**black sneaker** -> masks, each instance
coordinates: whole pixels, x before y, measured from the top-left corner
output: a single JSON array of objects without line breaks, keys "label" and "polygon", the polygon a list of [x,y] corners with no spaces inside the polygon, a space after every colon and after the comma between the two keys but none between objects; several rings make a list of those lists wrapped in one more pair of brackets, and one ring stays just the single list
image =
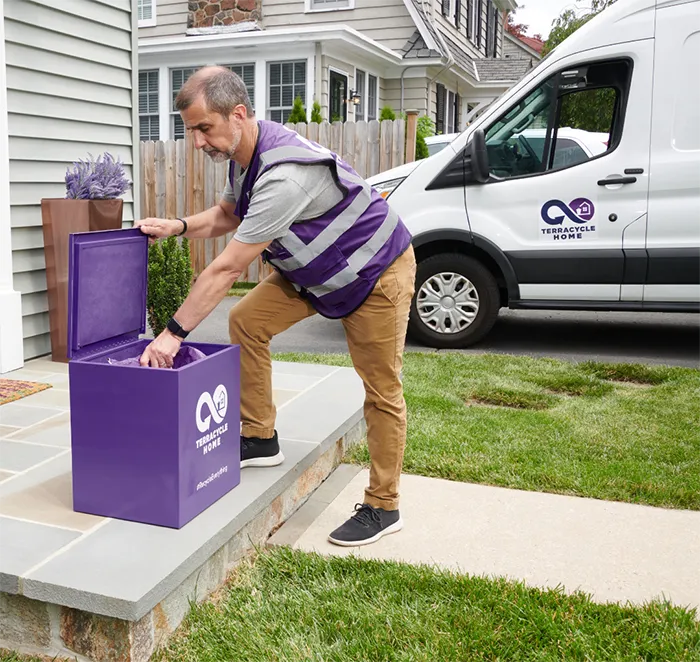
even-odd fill
[{"label": "black sneaker", "polygon": [[284,456],[280,449],[278,439],[277,431],[276,430],[272,439],[263,439],[255,437],[245,437],[241,435],[240,439],[241,461],[241,468],[250,467],[269,467],[281,464],[284,460]]},{"label": "black sneaker", "polygon": [[375,508],[367,504],[356,504],[354,515],[342,525],[330,534],[328,540],[332,543],[342,546],[357,546],[370,544],[375,542],[385,535],[400,531],[404,526],[398,510],[389,511],[379,508]]}]

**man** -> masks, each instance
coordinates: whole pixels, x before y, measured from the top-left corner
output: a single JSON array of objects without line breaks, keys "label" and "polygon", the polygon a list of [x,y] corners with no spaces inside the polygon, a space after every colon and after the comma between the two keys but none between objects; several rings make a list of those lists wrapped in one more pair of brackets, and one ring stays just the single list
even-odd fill
[{"label": "man", "polygon": [[187,298],[165,330],[146,349],[140,361],[144,365],[170,367],[184,337],[217,306],[246,267],[261,254],[277,270],[230,310],[229,322],[230,340],[241,348],[241,466],[275,466],[284,460],[275,428],[276,411],[272,400],[270,338],[317,312],[325,316],[342,320],[353,363],[366,388],[365,414],[371,463],[370,479],[363,503],[356,505],[354,515],[328,537],[332,543],[349,546],[371,543],[403,527],[398,508],[398,489],[406,436],[406,409],[400,375],[410,304],[414,292],[415,264],[410,233],[384,199],[335,154],[276,123],[256,120],[242,79],[223,67],[204,67],[190,77],[177,96],[176,105],[197,149],[202,149],[216,162],[230,160],[228,185],[218,206],[184,219],[147,219],[136,222],[143,232],[156,238],[183,234],[189,238],[215,237],[236,230],[228,246],[198,277]]}]

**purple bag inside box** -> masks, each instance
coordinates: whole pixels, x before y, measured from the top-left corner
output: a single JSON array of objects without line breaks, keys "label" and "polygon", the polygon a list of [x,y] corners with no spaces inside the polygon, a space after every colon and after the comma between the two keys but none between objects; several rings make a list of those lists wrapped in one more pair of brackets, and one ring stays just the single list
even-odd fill
[{"label": "purple bag inside box", "polygon": [[[69,241],[69,297],[68,346],[71,416],[73,487],[73,508],[79,512],[176,528],[180,528],[240,483],[240,348],[236,345],[182,343],[189,356],[173,369],[143,367],[130,360],[140,356],[150,341],[138,336],[145,332],[148,267],[148,239],[137,228],[71,234]],[[199,350],[205,357],[192,361],[193,350]]]}]

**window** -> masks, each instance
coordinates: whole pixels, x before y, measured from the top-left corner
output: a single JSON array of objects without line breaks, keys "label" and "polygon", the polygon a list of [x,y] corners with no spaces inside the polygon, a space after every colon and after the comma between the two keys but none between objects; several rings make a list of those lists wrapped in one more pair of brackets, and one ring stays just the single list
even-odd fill
[{"label": "window", "polygon": [[498,43],[498,36],[500,24],[500,15],[498,9],[492,4],[488,6],[487,13],[486,49],[486,57],[498,57],[498,51],[497,47]]},{"label": "window", "polygon": [[446,94],[446,89],[443,85],[438,83],[436,86],[436,133],[439,134],[445,133],[445,116]]},{"label": "window", "polygon": [[306,0],[306,11],[327,11],[345,9],[354,9],[354,0]]},{"label": "window", "polygon": [[377,119],[377,77],[370,74],[368,77],[367,102],[367,121]]},{"label": "window", "polygon": [[[173,140],[185,139],[185,130],[184,123],[179,112],[175,108],[175,100],[181,88],[187,80],[198,68],[192,67],[193,68],[171,69],[171,94],[172,98],[171,109],[171,135]],[[245,64],[239,64],[223,65],[241,77],[246,87],[251,103],[254,109],[254,101],[255,65],[250,62]]]},{"label": "window", "polygon": [[467,0],[467,37],[478,46],[480,37],[481,25],[481,0]]},{"label": "window", "polygon": [[621,134],[623,109],[630,78],[630,66],[626,60],[590,64],[555,74],[502,115],[487,131],[486,140],[491,174],[499,178],[520,177],[573,166],[601,155],[614,148]]},{"label": "window", "polygon": [[365,86],[366,78],[366,74],[363,70],[356,69],[355,76],[355,90],[360,98],[360,103],[355,108],[355,121],[361,121],[366,119],[365,109],[368,106],[365,94],[366,84]]},{"label": "window", "polygon": [[140,141],[156,141],[160,139],[159,132],[159,72],[157,70],[139,72],[139,114],[140,136]]},{"label": "window", "polygon": [[246,87],[251,104],[252,107],[255,108],[255,63],[249,63],[247,64],[241,64],[223,65],[227,68],[238,75],[243,81]]},{"label": "window", "polygon": [[197,69],[195,68],[184,68],[180,69],[171,69],[171,135],[173,140],[185,139],[185,127],[179,112],[175,107],[175,100],[179,91],[187,80]]},{"label": "window", "polygon": [[306,104],[306,70],[307,62],[303,61],[296,61],[269,63],[268,79],[269,85],[268,119],[281,123],[285,123],[290,115],[296,96],[300,96],[304,104]]},{"label": "window", "polygon": [[460,17],[462,0],[442,0],[441,9],[442,7],[442,15],[445,17],[458,28],[460,24]]},{"label": "window", "polygon": [[436,134],[448,134],[458,132],[460,123],[460,98],[458,94],[452,91],[448,91],[443,85],[437,83],[436,92],[437,96],[436,101]]},{"label": "window", "polygon": [[138,23],[139,27],[156,26],[156,0],[137,0],[137,7]]}]

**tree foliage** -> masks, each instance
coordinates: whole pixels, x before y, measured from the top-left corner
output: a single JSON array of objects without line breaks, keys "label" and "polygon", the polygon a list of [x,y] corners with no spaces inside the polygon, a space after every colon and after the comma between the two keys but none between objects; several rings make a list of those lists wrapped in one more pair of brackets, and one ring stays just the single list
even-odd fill
[{"label": "tree foliage", "polygon": [[[582,90],[563,97],[559,126],[582,129],[587,131],[602,132],[609,132],[612,117],[614,113],[615,93],[612,89]],[[572,9],[567,9],[554,21],[552,29],[543,49],[543,56],[548,53],[591,19],[617,0],[592,0],[590,11],[579,15]]]},{"label": "tree foliage", "polygon": [[552,28],[543,48],[542,54],[543,56],[550,52],[559,44],[599,13],[614,3],[617,0],[592,0],[590,11],[579,14],[573,9],[566,9],[561,14],[553,23]]},{"label": "tree foliage", "polygon": [[311,118],[311,122],[321,124],[323,120],[322,116],[320,103],[316,100],[315,100],[312,106]]},{"label": "tree foliage", "polygon": [[292,110],[289,117],[287,121],[290,123],[307,123],[307,115],[301,97],[297,96],[295,99]]}]

